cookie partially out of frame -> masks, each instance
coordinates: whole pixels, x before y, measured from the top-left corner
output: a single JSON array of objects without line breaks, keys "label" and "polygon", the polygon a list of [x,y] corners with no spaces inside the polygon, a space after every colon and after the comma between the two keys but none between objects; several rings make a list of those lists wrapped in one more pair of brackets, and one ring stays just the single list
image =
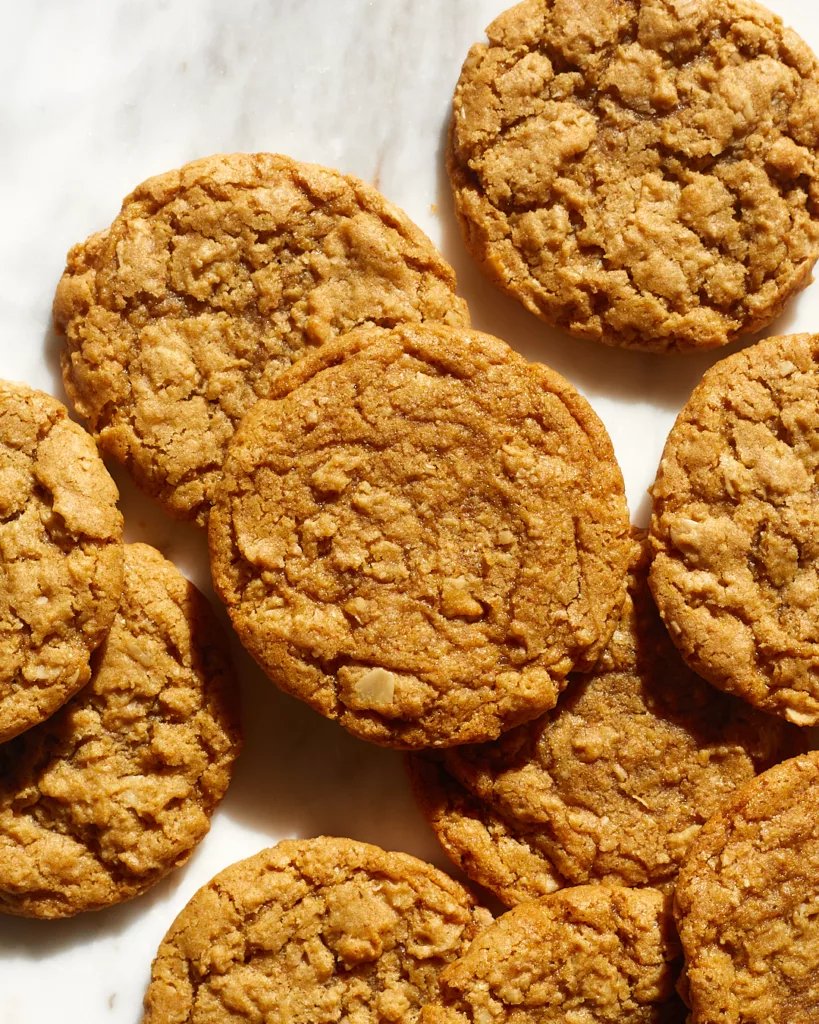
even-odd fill
[{"label": "cookie partially out of frame", "polygon": [[137,484],[175,517],[205,523],[228,443],[240,418],[266,392],[273,378],[305,352],[357,326],[429,319],[463,326],[470,322],[464,302],[455,295],[455,275],[424,234],[402,212],[368,184],[330,169],[264,153],[213,156],[147,180],[128,196],[111,227],[72,249],[54,303],[55,323],[66,339],[62,359],[65,388],[103,451],[127,466]]},{"label": "cookie partially out of frame", "polygon": [[691,1024],[763,1024],[814,1020],[819,1002],[819,938],[816,925],[819,901],[819,753],[814,752],[779,764],[744,787],[725,807],[708,822],[692,848],[681,871],[675,899],[675,913],[686,958],[686,976],[681,989],[691,1008]]},{"label": "cookie partially out of frame", "polygon": [[767,339],[716,364],[703,378],[679,416],[667,440],[653,490],[651,587],[670,635],[690,666],[714,685],[764,710],[803,726],[819,723],[819,443],[819,335],[797,335]]},{"label": "cookie partially out of frame", "polygon": [[125,574],[121,606],[106,640],[94,656],[92,679],[85,688],[46,722],[0,747],[0,913],[55,919],[102,908],[140,894],[186,860],[209,829],[210,817],[226,790],[240,745],[237,696],[226,640],[206,600],[165,558],[146,544],[125,545]]},{"label": "cookie partially out of frame", "polygon": [[768,325],[809,281],[819,250],[819,113],[819,64],[807,45],[766,8],[748,0],[526,0],[499,16],[487,29],[489,42],[470,49],[455,93],[448,162],[456,209],[467,247],[489,279],[551,325],[607,344],[657,352],[710,349]]},{"label": "cookie partially out of frame", "polygon": [[393,330],[363,329],[324,346],[277,379],[272,396],[252,409],[234,436],[210,522],[209,540],[214,581],[244,644],[276,684],[365,740],[405,749],[485,740],[552,707],[573,666],[594,662],[615,627],[623,603],[630,541],[622,478],[605,428],[587,403],[565,379],[543,366],[529,363],[496,338],[465,330],[429,325],[404,325]]},{"label": "cookie partially out of frame", "polygon": [[145,1000],[144,1024],[228,1024],[238,1019],[304,1022],[354,1021],[358,1024],[415,1024],[423,1005],[439,996],[439,975],[492,920],[463,887],[438,870],[416,858],[347,839],[322,838],[285,842],[229,867],[198,891],[179,915],[159,948]]},{"label": "cookie partially out of frame", "polygon": [[89,659],[111,625],[120,599],[123,569],[122,517],[117,507],[118,492],[87,432],[67,418],[66,407],[50,396],[21,384],[0,381],[0,743],[9,739],[49,717],[90,679]]},{"label": "cookie partially out of frame", "polygon": [[467,874],[510,905],[541,896],[565,885],[592,883],[672,889],[683,857],[703,825],[739,787],[776,762],[806,748],[801,730],[716,690],[685,666],[666,634],[647,587],[648,551],[642,537],[635,544],[627,602],[621,620],[605,654],[590,675],[573,677],[556,709],[486,745],[458,747],[438,756],[414,755],[409,763],[416,798],[446,851]]},{"label": "cookie partially out of frame", "polygon": [[657,890],[579,886],[519,906],[500,917],[473,942],[466,954],[441,973],[441,1000],[424,1008],[420,1024],[587,1024],[682,1024],[686,1012],[673,987],[678,969],[679,947],[668,902]]}]

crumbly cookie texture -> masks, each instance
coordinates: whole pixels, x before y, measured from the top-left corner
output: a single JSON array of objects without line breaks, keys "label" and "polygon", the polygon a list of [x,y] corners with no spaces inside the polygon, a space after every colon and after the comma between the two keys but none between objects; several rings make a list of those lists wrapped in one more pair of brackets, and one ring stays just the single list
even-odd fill
[{"label": "crumbly cookie texture", "polygon": [[592,674],[574,677],[556,709],[503,735],[496,743],[451,749],[434,764],[427,755],[415,755],[410,767],[417,799],[443,845],[468,875],[512,906],[567,884],[599,883],[671,890],[684,855],[704,824],[741,785],[782,759],[807,748],[802,731],[716,690],[685,666],[668,637],[647,588],[648,550],[641,533],[635,541],[627,603],[611,642]]},{"label": "crumbly cookie texture", "polygon": [[669,436],[653,490],[652,542],[656,553],[651,572],[651,586],[671,636],[690,666],[716,686],[802,726],[819,723],[819,506],[816,489],[819,472],[819,370],[819,336],[799,335],[768,339],[722,361],[707,372],[679,416]]},{"label": "crumbly cookie texture", "polygon": [[499,340],[473,332],[429,325],[405,325],[392,331],[373,329],[354,332],[305,358],[274,384],[274,398],[260,403],[246,417],[233,440],[209,528],[213,578],[243,642],[275,683],[364,739],[400,748],[442,746],[489,739],[553,706],[573,664],[595,659],[615,628],[623,600],[630,538],[622,478],[604,427],[584,399],[565,380],[543,366],[528,363]]},{"label": "crumbly cookie texture", "polygon": [[679,949],[667,900],[655,890],[579,886],[519,906],[500,917],[474,941],[468,952],[441,974],[442,1000],[425,1008],[419,1020],[424,1024],[586,1024],[682,1024],[686,1013],[674,990]]},{"label": "crumbly cookie texture", "polygon": [[49,720],[0,748],[0,913],[53,919],[96,909],[136,896],[186,860],[209,829],[209,818],[225,792],[240,745],[237,696],[226,639],[204,597],[158,552],[144,544],[125,545],[125,574],[121,605],[106,641],[94,657],[92,682]]},{"label": "crumbly cookie texture", "polygon": [[681,989],[691,1008],[691,1024],[768,1024],[772,1022],[808,1022],[815,1019],[819,1000],[819,753],[814,752],[785,762],[752,781],[706,824],[682,868],[676,893],[675,913],[686,958],[686,977]]},{"label": "crumbly cookie texture", "polygon": [[488,804],[474,795],[446,770],[444,758],[440,756],[411,754],[406,761],[414,798],[447,855],[473,881],[494,893],[502,902],[511,907],[551,894],[567,884],[550,859],[537,848],[538,830],[536,824],[531,830],[519,822],[511,824]]},{"label": "crumbly cookie texture", "polygon": [[144,1024],[226,1024],[241,1021],[277,1020],[301,1024],[340,1020],[366,1024],[415,1024],[422,1006],[439,995],[438,973],[467,949],[470,943],[492,920],[463,887],[431,866],[412,857],[351,840],[322,837],[314,840],[286,841],[226,869],[196,893],[169,930],[154,961],[151,982],[145,998]]},{"label": "crumbly cookie texture", "polygon": [[55,323],[66,339],[62,359],[65,388],[103,450],[127,466],[138,485],[174,516],[204,524],[229,440],[239,419],[268,389],[273,378],[306,351],[357,326],[427,319],[468,326],[467,306],[455,294],[455,275],[430,242],[403,212],[362,181],[319,166],[298,163],[284,156],[238,154],[209,157],[144,182],[126,200],[113,225],[70,251],[54,304]]},{"label": "crumbly cookie texture", "polygon": [[21,384],[0,381],[0,743],[9,739],[49,717],[90,679],[89,659],[113,621],[120,598],[123,572],[122,517],[117,507],[118,492],[87,432],[69,420],[64,406],[50,396]]},{"label": "crumbly cookie texture", "polygon": [[819,251],[819,164],[819,64],[810,49],[771,12],[748,0],[528,0],[503,14],[487,28],[489,43],[472,47],[455,91],[448,168],[466,246],[489,278],[549,324],[607,344],[661,352],[711,349],[772,322],[791,296],[807,284]]}]

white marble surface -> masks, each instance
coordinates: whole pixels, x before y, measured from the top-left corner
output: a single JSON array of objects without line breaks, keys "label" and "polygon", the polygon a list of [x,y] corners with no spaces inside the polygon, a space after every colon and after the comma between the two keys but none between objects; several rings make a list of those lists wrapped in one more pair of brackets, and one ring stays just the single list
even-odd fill
[{"label": "white marble surface", "polygon": [[[468,47],[506,4],[498,0],[1,0],[0,60],[4,83],[0,103],[0,376],[27,381],[64,399],[50,320],[51,298],[69,245],[111,222],[125,193],[147,176],[217,151],[270,150],[338,167],[375,183],[426,230],[455,267],[476,327],[497,334],[525,354],[550,364],[581,388],[607,423],[624,470],[634,518],[647,520],[646,493],[672,420],[706,367],[719,355],[668,360],[605,349],[555,333],[485,284],[466,256],[454,221],[441,153],[450,95]],[[138,1024],[152,955],[166,929],[193,891],[225,865],[285,836],[346,835],[410,852],[445,866],[445,859],[411,803],[398,754],[368,747],[274,690],[235,645],[246,697],[247,745],[236,778],[210,834],[189,863],[137,902],[65,922],[0,919],[0,1023]],[[195,529],[168,521],[118,473],[129,538],[155,543],[206,591],[210,587],[204,539]],[[803,0],[768,1],[819,52],[819,11]],[[772,332],[818,328],[818,284],[794,303]]]}]

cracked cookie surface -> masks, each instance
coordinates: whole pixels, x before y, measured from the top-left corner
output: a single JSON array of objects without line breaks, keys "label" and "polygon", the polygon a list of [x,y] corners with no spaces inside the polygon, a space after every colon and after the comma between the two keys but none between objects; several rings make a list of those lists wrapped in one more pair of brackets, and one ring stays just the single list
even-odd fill
[{"label": "cracked cookie surface", "polygon": [[125,545],[125,571],[121,605],[107,638],[94,657],[92,679],[85,688],[46,722],[0,747],[0,912],[54,919],[104,907],[140,894],[186,860],[209,829],[209,818],[225,792],[240,744],[237,696],[226,639],[207,601],[163,556],[143,543]]},{"label": "cracked cookie surface", "polygon": [[444,758],[412,755],[406,761],[415,801],[447,855],[471,880],[491,891],[509,908],[548,895],[566,886],[566,880],[560,876],[551,860],[538,851],[535,840],[524,827],[511,824],[484,801],[474,795],[446,770]]},{"label": "cracked cookie surface", "polygon": [[283,842],[223,871],[197,893],[179,915],[159,948],[145,1000],[144,1024],[226,1024],[240,1020],[285,1020],[293,1024],[315,1024],[343,1020],[361,1024],[416,1023],[422,1006],[438,995],[438,976],[492,920],[460,884],[417,858],[346,839],[322,838]]},{"label": "cracked cookie surface", "polygon": [[661,352],[712,348],[771,323],[791,296],[807,284],[819,251],[819,64],[810,49],[772,13],[750,0],[527,0],[497,18],[487,29],[489,43],[472,47],[455,91],[448,168],[466,246],[489,278],[549,324],[607,344]]},{"label": "cracked cookie surface", "polygon": [[370,185],[332,170],[269,154],[235,154],[206,158],[146,181],[127,197],[111,227],[72,249],[54,301],[55,324],[66,337],[62,360],[65,389],[103,450],[125,464],[140,487],[177,518],[206,522],[214,486],[219,479],[226,446],[240,418],[267,390],[273,378],[305,352],[357,326],[427,319],[462,325],[470,323],[465,303],[455,295],[455,275],[420,229]]},{"label": "cracked cookie surface", "polygon": [[778,765],[744,787],[703,829],[681,871],[675,899],[675,913],[686,958],[686,979],[681,988],[692,1008],[691,1024],[768,1024],[772,1021],[813,1021],[819,999],[819,753],[813,752]]},{"label": "cracked cookie surface", "polygon": [[420,1024],[551,1024],[683,1024],[686,1011],[674,990],[679,948],[669,907],[661,894],[651,889],[635,890],[580,886],[519,906],[500,917],[474,941],[467,953],[441,974],[442,999],[424,1009]]},{"label": "cracked cookie surface", "polygon": [[682,859],[703,825],[741,785],[782,759],[807,747],[801,731],[718,691],[686,667],[667,635],[647,587],[649,551],[641,535],[636,535],[627,602],[615,634],[595,669],[586,676],[574,676],[556,709],[484,746],[452,748],[436,760],[416,754],[409,763],[417,800],[445,849],[473,880],[489,888],[510,906],[565,886],[592,883],[672,889]]},{"label": "cracked cookie surface", "polygon": [[652,541],[656,553],[651,571],[651,586],[671,637],[691,667],[711,683],[763,709],[803,726],[819,723],[819,503],[816,492],[819,475],[819,368],[819,336],[796,335],[767,339],[724,360],[708,371],[680,414],[668,438],[653,490]]},{"label": "cracked cookie surface", "polygon": [[50,396],[21,384],[0,381],[0,742],[7,740],[49,717],[89,680],[89,659],[112,623],[121,594],[123,566],[122,517],[117,507],[118,492],[87,432],[68,419],[65,407]]},{"label": "cracked cookie surface", "polygon": [[425,325],[405,325],[392,331],[360,330],[328,344],[278,379],[274,398],[258,404],[243,421],[230,448],[223,484],[211,515],[209,540],[214,581],[243,642],[275,683],[364,739],[405,749],[489,739],[553,706],[573,665],[595,660],[614,629],[622,605],[630,543],[622,480],[606,430],[584,399],[565,380],[543,366],[528,363],[499,340],[475,332]]}]

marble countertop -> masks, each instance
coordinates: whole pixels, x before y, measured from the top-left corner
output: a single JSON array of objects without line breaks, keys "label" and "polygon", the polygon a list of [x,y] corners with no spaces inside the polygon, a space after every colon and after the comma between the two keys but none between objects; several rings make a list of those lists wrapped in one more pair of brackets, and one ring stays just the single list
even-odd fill
[{"label": "marble countertop", "polygon": [[[623,469],[634,520],[644,524],[648,515],[647,491],[672,421],[706,368],[730,351],[689,358],[662,358],[611,350],[554,332],[485,283],[463,248],[452,210],[442,155],[450,97],[467,49],[506,5],[505,0],[32,0],[6,1],[0,55],[6,83],[0,102],[0,378],[18,379],[65,399],[59,375],[59,344],[50,326],[50,305],[68,247],[111,222],[124,195],[145,178],[211,152],[268,150],[337,167],[374,183],[428,233],[455,268],[476,328],[497,334],[528,357],[545,362],[569,378],[591,401],[611,433]],[[364,745],[275,690],[236,643],[234,647],[245,695],[247,743],[231,790],[214,819],[212,831],[189,862],[136,902],[57,923],[0,918],[0,1020],[5,1024],[103,1024],[138,1024],[152,957],[165,931],[191,894],[220,868],[284,837],[340,834],[413,853],[447,868],[446,860],[411,801],[399,754]],[[154,543],[211,597],[204,537],[195,528],[169,521],[115,469],[123,500],[127,539]],[[819,319],[819,285],[801,295],[767,334],[815,329]],[[767,1],[819,52],[819,11],[799,0]]]}]

